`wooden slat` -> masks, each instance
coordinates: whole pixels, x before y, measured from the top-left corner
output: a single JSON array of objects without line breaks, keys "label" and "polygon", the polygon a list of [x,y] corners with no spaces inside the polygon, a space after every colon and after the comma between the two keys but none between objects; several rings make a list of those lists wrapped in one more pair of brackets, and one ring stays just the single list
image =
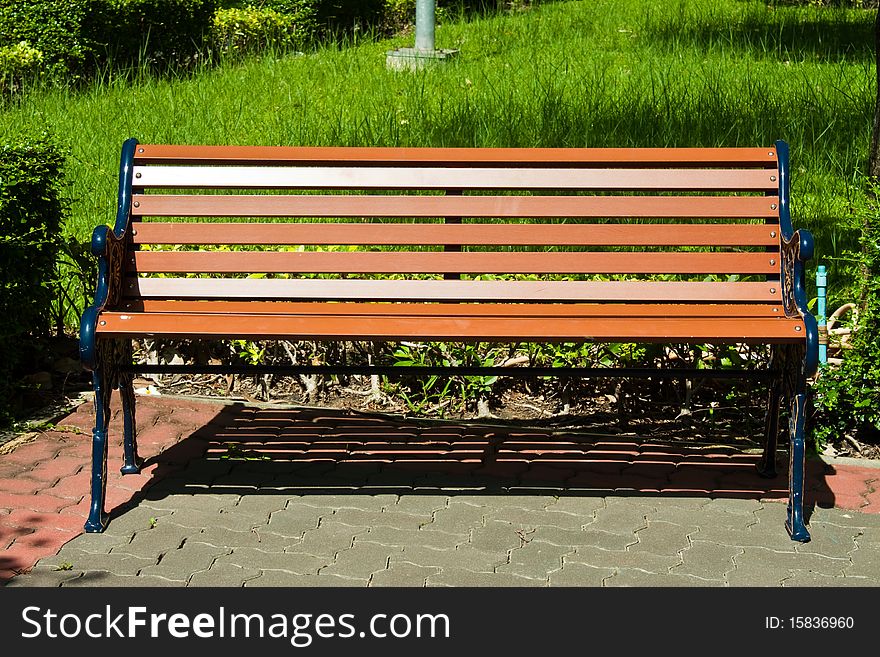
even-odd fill
[{"label": "wooden slat", "polygon": [[413,148],[365,147],[303,147],[200,145],[153,145],[143,144],[135,152],[135,162],[141,164],[187,162],[198,164],[254,164],[287,163],[303,165],[327,165],[357,162],[366,165],[426,165],[471,166],[475,164],[499,166],[558,165],[595,165],[614,164],[698,166],[776,166],[776,147],[760,148]]},{"label": "wooden slat", "polygon": [[416,251],[378,252],[175,251],[139,251],[129,255],[130,264],[140,273],[176,272],[183,273],[264,273],[410,274],[441,274],[451,272],[470,274],[764,274],[779,273],[778,256],[762,252],[733,253],[729,252],[423,252]]},{"label": "wooden slat", "polygon": [[778,217],[778,198],[774,196],[721,197],[717,196],[656,197],[652,196],[427,196],[399,195],[395,196],[367,195],[155,195],[135,194],[133,198],[135,213],[139,216],[214,217],[444,217],[543,218],[771,218]]},{"label": "wooden slat", "polygon": [[135,244],[300,245],[423,245],[526,246],[549,245],[572,246],[662,246],[779,247],[779,227],[771,224],[564,224],[501,224],[317,223],[195,223],[141,222],[134,227],[132,240]]},{"label": "wooden slat", "polygon": [[534,168],[528,169],[476,168],[312,167],[240,167],[134,166],[135,187],[149,188],[346,189],[567,189],[656,191],[660,190],[772,192],[778,189],[774,170],[680,169],[606,169]]},{"label": "wooden slat", "polygon": [[123,285],[124,296],[134,298],[189,299],[317,299],[402,301],[406,300],[445,301],[513,301],[536,302],[568,301],[591,302],[608,301],[631,302],[772,302],[781,300],[779,283],[765,282],[595,281],[489,281],[273,279],[162,278],[129,278]]},{"label": "wooden slat", "polygon": [[106,313],[101,314],[98,331],[109,334],[268,339],[347,339],[394,340],[399,339],[491,341],[496,340],[553,340],[570,341],[593,340],[662,342],[669,341],[709,341],[732,342],[803,341],[803,325],[800,320],[777,318],[762,319],[756,318],[653,318],[639,323],[631,318],[558,318],[552,322],[536,317],[374,317],[340,315],[330,316],[227,315],[220,322],[214,314]]},{"label": "wooden slat", "polygon": [[127,301],[121,305],[120,312],[162,313],[231,314],[337,315],[342,314],[356,316],[397,316],[428,317],[439,316],[519,316],[552,318],[563,317],[739,317],[782,317],[781,304],[634,304],[615,303],[597,304],[524,304],[504,303],[460,304],[438,303],[392,303],[256,301],[174,301],[143,299]]}]

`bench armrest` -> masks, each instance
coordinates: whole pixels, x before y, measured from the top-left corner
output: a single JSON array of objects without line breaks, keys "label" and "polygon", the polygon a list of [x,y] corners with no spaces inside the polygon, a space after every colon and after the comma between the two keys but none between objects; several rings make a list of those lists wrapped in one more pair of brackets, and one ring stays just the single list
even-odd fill
[{"label": "bench armrest", "polygon": [[806,377],[815,373],[818,367],[818,326],[815,318],[807,308],[805,274],[805,263],[814,256],[814,241],[810,232],[799,228],[787,240],[784,236],[781,241],[781,286],[783,309],[787,317],[800,317],[804,320],[806,345],[804,368]]},{"label": "bench armrest", "polygon": [[124,273],[125,237],[119,237],[106,226],[99,226],[94,229],[91,244],[92,253],[98,257],[97,287],[93,303],[83,313],[80,324],[80,356],[84,367],[91,371],[96,367],[95,350],[95,334],[97,326],[98,316],[107,306],[112,307],[118,304],[121,297]]},{"label": "bench armrest", "polygon": [[123,146],[120,166],[117,214],[113,231],[106,225],[97,226],[93,232],[91,244],[92,254],[98,257],[98,269],[97,286],[93,303],[83,313],[80,324],[80,353],[81,361],[85,369],[92,371],[97,367],[96,336],[98,317],[105,307],[117,305],[121,297],[124,271],[125,246],[130,229],[134,156],[138,141],[132,138],[127,140]]}]

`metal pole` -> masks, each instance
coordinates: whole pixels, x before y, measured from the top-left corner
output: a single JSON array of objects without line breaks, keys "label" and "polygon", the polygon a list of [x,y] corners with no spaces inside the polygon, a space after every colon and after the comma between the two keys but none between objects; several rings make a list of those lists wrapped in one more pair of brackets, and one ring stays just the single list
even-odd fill
[{"label": "metal pole", "polygon": [[435,47],[435,0],[416,0],[416,22],[415,49],[425,51],[433,51]]},{"label": "metal pole", "polygon": [[820,364],[827,364],[827,349],[828,341],[826,315],[826,304],[827,284],[826,267],[823,265],[818,265],[816,274],[817,296],[817,320],[819,335],[819,360]]}]

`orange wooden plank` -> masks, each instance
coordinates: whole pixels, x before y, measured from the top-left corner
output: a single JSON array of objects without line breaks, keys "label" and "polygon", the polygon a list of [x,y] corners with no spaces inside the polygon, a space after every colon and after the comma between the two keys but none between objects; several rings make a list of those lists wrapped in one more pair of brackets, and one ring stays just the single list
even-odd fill
[{"label": "orange wooden plank", "polygon": [[166,145],[142,144],[136,149],[135,158],[136,163],[171,163],[186,161],[198,164],[220,164],[231,163],[254,164],[285,163],[308,165],[344,164],[354,162],[370,165],[417,165],[440,164],[452,166],[469,166],[475,164],[490,164],[494,166],[509,166],[567,164],[597,165],[608,164],[641,164],[689,166],[776,166],[776,147],[758,148],[430,148],[364,147],[251,146],[203,145]]},{"label": "orange wooden plank", "polygon": [[773,192],[778,190],[775,170],[749,169],[684,169],[532,168],[524,169],[473,167],[466,168],[432,167],[409,168],[381,167],[289,167],[269,166],[253,167],[231,166],[190,167],[184,166],[134,166],[135,185],[139,188],[250,189],[380,189],[443,190],[450,189],[483,190],[527,190],[550,189],[556,190],[637,191]]},{"label": "orange wooden plank", "polygon": [[134,227],[132,240],[134,244],[311,245],[464,245],[487,246],[499,245],[522,246],[552,245],[569,246],[660,246],[779,247],[779,227],[772,224],[630,224],[626,223],[590,224],[501,224],[317,223],[197,223],[141,222]]},{"label": "orange wooden plank", "polygon": [[511,196],[313,195],[188,195],[135,194],[133,200],[135,213],[140,216],[211,217],[459,217],[576,218],[778,218],[778,198],[774,196],[723,197],[719,196]]},{"label": "orange wooden plank", "polygon": [[130,254],[130,264],[140,273],[178,272],[199,273],[273,273],[405,274],[439,274],[451,272],[470,274],[724,274],[770,274],[779,272],[778,255],[761,252],[422,252],[416,251],[352,252],[198,251],[141,251]]},{"label": "orange wooden plank", "polygon": [[751,304],[615,303],[593,304],[568,303],[544,304],[504,303],[473,303],[461,304],[439,303],[389,303],[258,301],[175,301],[143,299],[125,301],[119,311],[148,313],[247,314],[321,315],[334,314],[390,316],[408,315],[413,316],[479,316],[586,317],[781,317],[782,313],[780,304]]},{"label": "orange wooden plank", "polygon": [[633,303],[646,302],[705,302],[709,303],[740,302],[780,302],[781,294],[778,283],[770,282],[602,281],[374,280],[290,279],[145,278],[129,278],[123,285],[124,296],[132,298],[185,299],[289,299],[410,301],[503,301],[548,302],[556,301],[591,302],[609,301]]},{"label": "orange wooden plank", "polygon": [[278,339],[456,340],[479,341],[510,340],[575,341],[590,340],[663,342],[667,341],[726,342],[798,342],[804,340],[803,324],[800,320],[780,318],[652,318],[646,321],[635,321],[631,318],[556,318],[553,322],[533,317],[382,317],[338,315],[334,316],[226,315],[220,322],[214,314],[117,313],[106,312],[101,315],[98,329],[100,333],[120,335],[181,336],[225,338]]}]

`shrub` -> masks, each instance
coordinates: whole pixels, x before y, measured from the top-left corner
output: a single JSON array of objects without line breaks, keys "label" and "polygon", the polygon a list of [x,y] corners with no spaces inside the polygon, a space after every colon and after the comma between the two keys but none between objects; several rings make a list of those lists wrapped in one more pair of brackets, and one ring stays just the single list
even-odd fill
[{"label": "shrub", "polygon": [[41,72],[43,56],[41,51],[30,46],[25,40],[13,46],[0,47],[0,97],[10,95],[19,89],[23,82],[37,78]]},{"label": "shrub", "polygon": [[247,6],[240,8],[219,9],[213,17],[211,29],[211,42],[213,51],[224,55],[236,55],[248,53],[268,48],[281,49],[291,49],[302,48],[312,40],[315,28],[314,13],[303,3],[303,9],[300,13],[283,13],[270,7]]},{"label": "shrub", "polygon": [[190,65],[198,59],[203,52],[216,8],[216,0],[93,0],[92,12],[84,19],[83,31],[88,35],[100,61],[108,61],[115,66],[128,66],[139,63],[161,68]]},{"label": "shrub", "polygon": [[42,53],[44,66],[49,74],[61,77],[71,72],[78,74],[91,54],[89,39],[83,32],[83,19],[89,13],[93,0],[4,0],[0,5],[0,46],[10,47],[25,42]]},{"label": "shrub", "polygon": [[60,233],[66,209],[61,193],[64,156],[47,135],[34,138],[16,138],[0,141],[0,420],[7,419],[12,381],[32,356],[35,336],[47,334],[50,328],[50,311],[55,288],[55,267],[60,241]]},{"label": "shrub", "polygon": [[814,434],[819,448],[830,438],[848,435],[859,440],[876,442],[880,434],[880,208],[875,197],[873,204],[860,209],[858,215],[861,226],[860,252],[851,255],[858,263],[858,278],[853,291],[860,296],[857,326],[851,341],[851,349],[844,350],[840,368],[823,367],[817,382],[816,391],[817,410]]}]

